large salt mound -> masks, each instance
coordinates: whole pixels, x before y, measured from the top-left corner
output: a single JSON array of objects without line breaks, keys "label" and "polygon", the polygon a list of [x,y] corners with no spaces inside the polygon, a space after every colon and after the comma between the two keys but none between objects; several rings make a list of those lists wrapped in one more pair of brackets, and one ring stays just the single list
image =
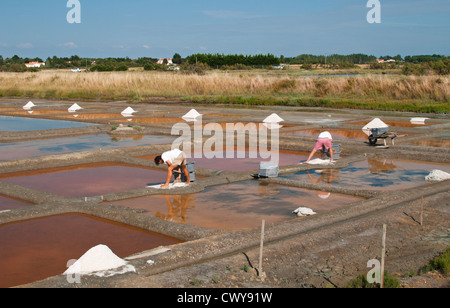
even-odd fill
[{"label": "large salt mound", "polygon": [[[92,274],[98,272],[106,271],[120,268],[127,265],[127,262],[114,254],[107,246],[103,245],[99,245],[89,249],[86,253],[64,272],[64,275],[71,275],[76,274],[85,275]],[[128,270],[134,270],[134,268],[130,269]]]},{"label": "large salt mound", "polygon": [[431,182],[437,182],[444,181],[450,179],[450,174],[440,170],[433,170],[429,175],[425,177],[425,180]]}]

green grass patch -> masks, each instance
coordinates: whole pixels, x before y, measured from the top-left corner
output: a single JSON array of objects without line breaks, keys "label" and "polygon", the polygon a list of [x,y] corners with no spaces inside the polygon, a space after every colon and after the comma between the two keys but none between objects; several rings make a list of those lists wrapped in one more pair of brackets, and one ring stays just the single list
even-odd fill
[{"label": "green grass patch", "polygon": [[419,273],[424,273],[432,271],[438,271],[447,276],[450,272],[450,247],[448,247],[442,254],[434,259],[427,265],[420,270]]},{"label": "green grass patch", "polygon": [[363,100],[342,98],[330,97],[319,97],[307,96],[295,98],[291,97],[275,96],[263,96],[259,97],[255,96],[195,96],[184,100],[189,100],[195,103],[208,104],[221,104],[236,105],[259,106],[288,106],[309,107],[324,108],[373,110],[382,111],[394,111],[424,113],[450,114],[450,102],[436,102],[412,100],[387,101],[381,100]]},{"label": "green grass patch", "polygon": [[[367,280],[366,275],[360,275],[349,283],[346,287],[347,288],[380,288],[380,284],[374,283],[369,283]],[[400,288],[401,284],[400,280],[395,277],[391,275],[386,271],[384,273],[384,288]]]}]

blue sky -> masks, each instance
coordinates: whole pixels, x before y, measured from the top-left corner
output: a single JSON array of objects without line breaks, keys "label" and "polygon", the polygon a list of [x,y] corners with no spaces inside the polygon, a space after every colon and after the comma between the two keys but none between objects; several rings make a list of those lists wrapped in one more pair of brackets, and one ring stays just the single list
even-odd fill
[{"label": "blue sky", "polygon": [[269,53],[290,57],[305,53],[321,55],[336,53],[340,54],[363,53],[378,56],[389,55],[450,54],[450,0],[381,0],[381,24],[368,24],[366,17],[370,9],[366,7],[368,0],[239,0],[218,1],[214,0],[173,0],[169,1],[137,0],[81,0],[81,24],[69,24],[65,18],[70,9],[66,7],[67,0],[2,0],[0,7],[0,56],[10,57],[16,54],[22,57],[49,57],[78,55],[82,57],[171,57],[177,52],[184,57],[196,53],[252,54]]}]

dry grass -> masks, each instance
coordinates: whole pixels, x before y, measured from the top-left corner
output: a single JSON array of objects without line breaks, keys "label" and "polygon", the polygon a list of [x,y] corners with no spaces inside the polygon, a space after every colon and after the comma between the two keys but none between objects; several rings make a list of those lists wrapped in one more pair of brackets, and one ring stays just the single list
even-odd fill
[{"label": "dry grass", "polygon": [[21,97],[71,99],[106,99],[149,100],[155,97],[180,98],[200,98],[213,102],[216,97],[221,102],[237,97],[257,98],[267,103],[274,99],[277,103],[299,101],[306,98],[318,101],[349,102],[380,103],[437,104],[444,105],[444,113],[449,104],[449,77],[438,77],[434,76],[412,77],[386,76],[378,75],[354,77],[309,77],[282,75],[236,73],[230,74],[214,70],[203,76],[161,72],[139,72],[77,73],[58,71],[43,71],[36,73],[0,73],[0,97]]}]

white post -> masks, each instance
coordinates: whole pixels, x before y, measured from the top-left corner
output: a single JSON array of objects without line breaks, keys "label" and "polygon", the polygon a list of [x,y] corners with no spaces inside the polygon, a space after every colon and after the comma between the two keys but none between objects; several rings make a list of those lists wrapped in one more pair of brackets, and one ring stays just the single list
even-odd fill
[{"label": "white post", "polygon": [[265,220],[262,220],[261,236],[260,247],[259,265],[259,275],[260,277],[264,277],[262,270],[262,266],[263,250],[264,234],[265,224]]},{"label": "white post", "polygon": [[384,273],[385,261],[386,243],[386,226],[387,225],[383,224],[383,230],[382,243],[381,268],[381,281],[380,288],[383,288],[384,286]]}]

